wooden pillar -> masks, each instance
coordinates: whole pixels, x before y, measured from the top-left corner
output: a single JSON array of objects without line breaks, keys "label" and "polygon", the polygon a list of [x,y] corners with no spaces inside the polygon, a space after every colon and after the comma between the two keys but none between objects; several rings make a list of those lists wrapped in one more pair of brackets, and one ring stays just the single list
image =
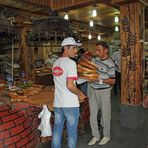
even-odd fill
[{"label": "wooden pillar", "polygon": [[144,7],[141,3],[137,2],[134,3],[126,4],[120,6],[120,16],[121,20],[120,23],[120,28],[121,48],[121,55],[122,59],[121,70],[121,104],[140,105],[142,100],[143,94],[143,55],[144,41],[143,43],[144,37],[144,31],[145,27],[144,22]]},{"label": "wooden pillar", "polygon": [[120,122],[122,127],[131,128],[136,129],[142,127],[144,121],[143,114],[143,109],[141,105],[143,96],[143,80],[144,80],[143,75],[144,71],[143,62],[144,37],[144,32],[145,28],[144,23],[144,7],[141,3],[137,2],[134,3],[126,4],[120,6],[120,15],[121,21],[120,28],[121,50],[121,99],[121,103]]},{"label": "wooden pillar", "polygon": [[32,58],[33,59],[32,55],[35,53],[31,51],[33,50],[27,46],[26,40],[27,38],[27,33],[29,29],[28,27],[22,27],[21,32],[21,39],[20,46],[22,53],[21,58],[22,56],[21,60],[22,58],[22,64],[21,66],[23,67],[25,74],[25,79],[30,80],[32,80],[33,72],[33,62]]}]

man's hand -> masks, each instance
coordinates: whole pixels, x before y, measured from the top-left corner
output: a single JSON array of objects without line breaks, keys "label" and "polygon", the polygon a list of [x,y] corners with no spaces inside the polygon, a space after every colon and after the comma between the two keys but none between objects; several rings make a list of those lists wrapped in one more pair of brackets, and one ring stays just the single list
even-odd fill
[{"label": "man's hand", "polygon": [[103,84],[103,80],[101,78],[97,79],[99,80],[99,84],[102,85]]},{"label": "man's hand", "polygon": [[87,97],[87,96],[83,94],[85,93],[80,92],[79,96],[78,96],[80,101],[82,101],[86,99]]}]

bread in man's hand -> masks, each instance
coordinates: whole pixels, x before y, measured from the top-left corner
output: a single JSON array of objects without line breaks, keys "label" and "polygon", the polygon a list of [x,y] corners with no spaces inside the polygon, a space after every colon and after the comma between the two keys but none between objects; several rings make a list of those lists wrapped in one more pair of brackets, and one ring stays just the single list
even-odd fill
[{"label": "bread in man's hand", "polygon": [[94,70],[97,70],[98,66],[94,63],[90,61],[86,60],[83,60],[79,62],[80,65],[87,68]]},{"label": "bread in man's hand", "polygon": [[90,81],[94,81],[98,79],[99,75],[100,74],[95,73],[89,74],[91,73],[82,73],[84,74],[79,74],[79,77]]},{"label": "bread in man's hand", "polygon": [[77,65],[78,69],[78,73],[91,73],[89,74],[93,73],[97,73],[96,69],[90,69],[86,67],[82,66],[79,64]]}]

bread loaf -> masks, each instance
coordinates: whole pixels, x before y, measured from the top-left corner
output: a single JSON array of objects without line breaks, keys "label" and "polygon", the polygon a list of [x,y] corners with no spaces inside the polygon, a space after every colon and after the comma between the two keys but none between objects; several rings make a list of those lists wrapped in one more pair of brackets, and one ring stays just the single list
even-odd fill
[{"label": "bread loaf", "polygon": [[89,74],[93,73],[97,73],[96,69],[90,69],[86,67],[84,67],[79,64],[78,65],[78,74],[81,73],[91,73]]},{"label": "bread loaf", "polygon": [[77,66],[78,70],[78,76],[81,78],[85,79],[89,81],[94,81],[98,79],[99,74],[97,72],[98,66],[95,64],[87,60],[83,60],[79,62]]},{"label": "bread loaf", "polygon": [[86,74],[82,73],[84,74],[79,74],[79,77],[85,79],[89,80],[90,81],[96,81],[98,79],[99,75],[100,74],[95,73],[97,74],[93,73],[95,74]]},{"label": "bread loaf", "polygon": [[84,67],[94,70],[97,70],[98,66],[95,64],[89,61],[85,60],[81,61],[80,60],[79,64]]}]

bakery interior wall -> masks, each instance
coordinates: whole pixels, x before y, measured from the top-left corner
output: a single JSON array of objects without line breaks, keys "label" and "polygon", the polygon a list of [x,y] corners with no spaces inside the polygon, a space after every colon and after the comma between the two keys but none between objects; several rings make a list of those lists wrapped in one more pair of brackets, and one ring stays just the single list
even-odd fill
[{"label": "bakery interior wall", "polygon": [[[37,46],[31,47],[34,51],[34,57],[35,61],[38,60],[42,60],[43,64],[45,64],[44,63],[48,57],[48,55],[49,51],[50,51],[57,54],[60,53],[61,45],[60,47],[60,42],[56,43],[54,41],[41,45],[43,46]],[[12,47],[11,43],[10,45],[5,44],[3,48],[4,48],[3,52],[0,53],[0,59],[1,63],[0,73],[5,75],[6,73],[7,68],[10,69],[10,67],[12,60]],[[83,42],[82,40],[82,47],[86,49],[87,49],[94,54],[95,54],[95,46],[98,41],[97,39],[92,39],[90,40],[86,38]],[[15,44],[14,45],[14,51],[13,60],[15,65],[16,63],[19,67],[20,64],[19,64],[21,60],[20,58],[21,52],[19,48],[20,47],[18,43],[17,43]],[[109,43],[113,43],[117,33],[116,33],[111,36],[101,39],[107,41]],[[7,63],[9,65],[4,65]]]}]

